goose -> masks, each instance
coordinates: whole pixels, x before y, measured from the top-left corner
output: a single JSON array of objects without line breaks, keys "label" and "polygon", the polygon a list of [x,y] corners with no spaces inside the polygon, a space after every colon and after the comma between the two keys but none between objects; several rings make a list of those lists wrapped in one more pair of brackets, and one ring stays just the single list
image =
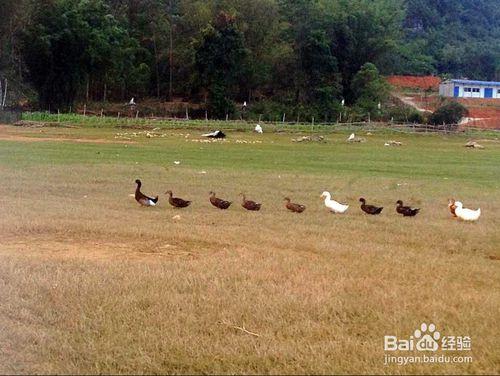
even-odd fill
[{"label": "goose", "polygon": [[479,207],[477,210],[473,210],[465,208],[463,208],[463,206],[462,202],[456,200],[455,205],[456,206],[455,211],[457,217],[465,221],[474,221],[478,220],[481,214],[481,210]]},{"label": "goose", "polygon": [[134,196],[137,202],[142,206],[154,206],[157,204],[158,200],[158,195],[154,198],[149,197],[143,194],[140,190],[142,184],[141,180],[137,179],[136,178],[135,182],[137,185]]},{"label": "goose", "polygon": [[220,209],[224,210],[229,208],[232,203],[231,201],[221,200],[223,199],[218,198],[215,196],[215,192],[212,191],[208,194],[210,194],[210,203],[214,206]]},{"label": "goose", "polygon": [[245,194],[241,193],[240,195],[242,196],[242,207],[250,211],[259,211],[261,207],[261,203],[258,203],[254,201],[248,200],[246,200],[246,198]]},{"label": "goose", "polygon": [[342,204],[336,201],[331,199],[331,194],[326,191],[322,193],[321,198],[324,199],[324,203],[327,208],[332,212],[334,213],[341,214],[345,213],[349,207],[349,205]]},{"label": "goose", "polygon": [[366,201],[363,197],[358,200],[362,203],[361,208],[365,213],[373,215],[377,215],[381,213],[383,209],[383,207],[377,207],[373,205],[368,205],[367,206]]},{"label": "goose", "polygon": [[289,210],[296,213],[302,213],[306,208],[306,206],[301,204],[293,203],[291,202],[290,198],[286,197],[284,199],[285,203],[286,201],[285,207]]},{"label": "goose", "polygon": [[457,217],[455,210],[456,210],[455,199],[451,198],[448,202],[448,207],[453,217]]},{"label": "goose", "polygon": [[347,141],[353,141],[355,138],[355,134],[353,133],[348,137]]},{"label": "goose", "polygon": [[134,102],[134,97],[132,97],[128,104],[128,105],[133,106],[137,105],[136,104],[135,100]]},{"label": "goose", "polygon": [[263,130],[260,124],[256,124],[255,128],[254,129],[255,132],[261,134],[263,133]]},{"label": "goose", "polygon": [[396,209],[397,213],[401,214],[404,216],[415,216],[420,210],[420,208],[412,208],[408,206],[403,206],[403,204],[402,200],[398,200],[396,203],[397,205]]},{"label": "goose", "polygon": [[169,195],[169,203],[174,207],[179,208],[183,208],[189,206],[191,203],[191,201],[189,201],[179,198],[173,197],[173,195],[172,191],[169,190],[169,191],[164,192]]}]

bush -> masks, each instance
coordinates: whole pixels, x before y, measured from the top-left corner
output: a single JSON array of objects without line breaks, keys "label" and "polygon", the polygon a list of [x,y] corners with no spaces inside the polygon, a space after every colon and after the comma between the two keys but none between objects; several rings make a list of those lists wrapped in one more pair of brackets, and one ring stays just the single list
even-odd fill
[{"label": "bush", "polygon": [[415,110],[408,115],[408,122],[413,123],[419,124],[423,124],[425,122],[425,118],[421,112]]},{"label": "bush", "polygon": [[461,104],[457,102],[450,102],[442,105],[431,115],[429,119],[429,123],[433,125],[440,125],[444,124],[447,125],[458,124],[464,116],[468,114],[468,109]]},{"label": "bush", "polygon": [[388,112],[384,115],[387,120],[392,120],[397,123],[414,123],[421,124],[425,123],[425,119],[422,113],[413,108],[409,106],[395,106],[390,108]]}]

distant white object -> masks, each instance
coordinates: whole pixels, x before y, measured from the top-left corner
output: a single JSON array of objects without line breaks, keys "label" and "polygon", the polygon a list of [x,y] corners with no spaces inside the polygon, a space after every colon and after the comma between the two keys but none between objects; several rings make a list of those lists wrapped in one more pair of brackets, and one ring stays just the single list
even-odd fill
[{"label": "distant white object", "polygon": [[255,125],[254,131],[260,134],[264,133],[263,132],[263,130],[260,124],[256,124],[256,127]]},{"label": "distant white object", "polygon": [[345,205],[331,199],[331,194],[326,191],[322,193],[321,197],[322,199],[323,197],[325,206],[332,212],[334,213],[341,214],[345,213],[349,207],[348,205]]},{"label": "distant white object", "polygon": [[136,104],[134,100],[134,97],[132,97],[128,104],[131,106],[137,105]]},{"label": "distant white object", "polygon": [[174,161],[175,166],[176,165],[178,165],[182,162],[178,161]]},{"label": "distant white object", "polygon": [[244,100],[243,107],[246,107],[247,106],[247,102],[245,101]]},{"label": "distant white object", "polygon": [[381,103],[379,102],[377,106],[377,107],[380,111],[381,107]]},{"label": "distant white object", "polygon": [[462,202],[456,200],[455,204],[456,208],[455,209],[455,214],[461,219],[465,221],[474,221],[478,220],[481,214],[481,210],[479,207],[477,210],[473,210],[465,208],[463,208],[463,206]]},{"label": "distant white object", "polygon": [[356,134],[352,133],[347,140],[348,141],[353,141],[355,139],[355,135]]},{"label": "distant white object", "polygon": [[345,99],[342,99],[341,104],[343,107],[345,104]]}]

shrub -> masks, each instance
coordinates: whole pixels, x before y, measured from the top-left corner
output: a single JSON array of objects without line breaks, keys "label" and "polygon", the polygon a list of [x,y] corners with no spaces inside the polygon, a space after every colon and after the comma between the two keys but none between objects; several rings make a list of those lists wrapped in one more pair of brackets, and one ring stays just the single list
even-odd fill
[{"label": "shrub", "polygon": [[429,118],[429,123],[433,125],[439,125],[444,124],[448,125],[457,124],[461,121],[462,118],[468,114],[468,109],[461,104],[457,102],[450,102],[444,104],[437,109]]}]

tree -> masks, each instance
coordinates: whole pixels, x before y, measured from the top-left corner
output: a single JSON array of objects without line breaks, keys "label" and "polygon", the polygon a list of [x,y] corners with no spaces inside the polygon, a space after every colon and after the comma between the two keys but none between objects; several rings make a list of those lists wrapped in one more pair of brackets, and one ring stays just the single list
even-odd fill
[{"label": "tree", "polygon": [[119,81],[126,76],[125,70],[129,60],[134,58],[137,46],[130,40],[125,29],[121,28],[115,18],[109,14],[109,10],[102,0],[83,0],[51,1],[34,2],[34,8],[30,23],[22,35],[22,53],[29,72],[29,78],[39,96],[39,102],[42,108],[55,108],[66,109],[70,107],[83,86],[91,79],[103,86],[105,96],[107,82]]},{"label": "tree", "polygon": [[218,118],[222,118],[234,112],[234,105],[232,100],[235,90],[235,85],[238,81],[238,77],[242,74],[242,62],[246,55],[242,34],[235,28],[235,18],[224,12],[220,12],[215,19],[213,28],[211,25],[206,31],[202,43],[196,51],[196,64],[199,76],[199,84],[202,89],[206,89],[208,93],[208,108],[211,114]]},{"label": "tree", "polygon": [[355,99],[355,106],[359,112],[371,114],[372,116],[376,116],[379,109],[379,104],[383,103],[387,100],[389,93],[389,86],[383,77],[381,77],[377,68],[373,63],[365,63],[354,77],[351,84],[351,90]]}]

